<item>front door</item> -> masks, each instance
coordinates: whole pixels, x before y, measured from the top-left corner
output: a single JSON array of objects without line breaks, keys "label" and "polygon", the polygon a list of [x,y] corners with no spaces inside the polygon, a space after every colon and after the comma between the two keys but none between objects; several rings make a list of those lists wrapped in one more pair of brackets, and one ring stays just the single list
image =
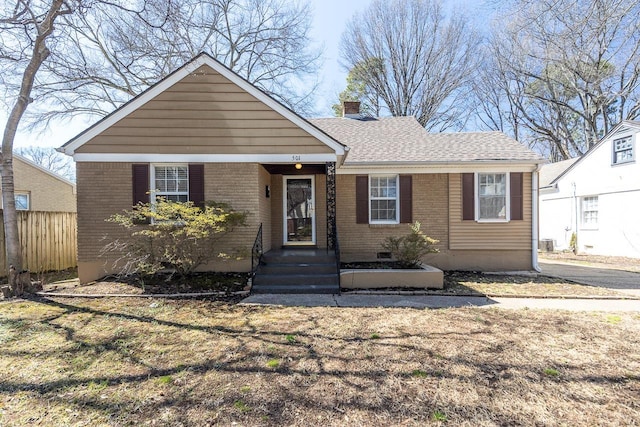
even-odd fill
[{"label": "front door", "polygon": [[316,243],[315,214],[314,176],[284,176],[284,245],[308,245]]}]

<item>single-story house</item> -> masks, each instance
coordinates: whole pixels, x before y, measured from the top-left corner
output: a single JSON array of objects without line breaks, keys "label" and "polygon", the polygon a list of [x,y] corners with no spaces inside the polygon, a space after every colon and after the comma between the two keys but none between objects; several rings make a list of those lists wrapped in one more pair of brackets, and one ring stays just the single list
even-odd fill
[{"label": "single-story house", "polygon": [[640,258],[640,222],[636,216],[640,208],[640,164],[636,161],[640,131],[640,121],[623,121],[616,126],[585,154],[578,158],[543,166],[540,181],[540,237],[542,241],[551,241],[555,250],[566,250],[573,245],[578,253]]},{"label": "single-story house", "polygon": [[17,210],[27,211],[76,212],[76,187],[74,183],[66,179],[20,155],[13,154],[14,182],[14,192]]},{"label": "single-story house", "polygon": [[[299,253],[301,248],[316,248],[313,254],[338,252],[342,261],[368,261],[384,256],[381,241],[387,236],[409,233],[408,223],[419,220],[425,233],[438,240],[439,253],[428,256],[428,263],[443,269],[484,270],[529,270],[537,268],[537,170],[544,159],[500,132],[428,134],[413,117],[371,118],[358,115],[357,104],[346,105],[345,117],[305,120],[205,53],[194,59],[58,149],[74,158],[77,164],[79,277],[82,283],[103,276],[110,265],[99,256],[105,234],[116,238],[121,231],[104,219],[140,201],[149,201],[149,191],[178,200],[229,202],[234,208],[250,211],[249,226],[235,231],[230,245],[252,247],[261,223],[264,252]],[[250,270],[250,259],[211,265],[211,269]]]}]

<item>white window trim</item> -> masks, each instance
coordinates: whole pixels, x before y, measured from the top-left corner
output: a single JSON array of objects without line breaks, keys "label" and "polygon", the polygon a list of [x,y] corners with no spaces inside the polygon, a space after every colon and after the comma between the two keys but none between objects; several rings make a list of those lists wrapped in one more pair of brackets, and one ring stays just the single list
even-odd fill
[{"label": "white window trim", "polygon": [[[622,136],[618,138],[611,139],[611,151],[612,155],[611,162],[612,166],[622,165],[631,163],[635,162],[636,156],[636,143],[635,145],[636,140],[635,135],[625,135],[627,136]],[[616,161],[616,154],[617,152],[615,148],[615,143],[616,141],[625,139],[630,137],[631,145],[631,159],[623,161]],[[588,197],[590,196],[585,196]]]},{"label": "white window trim", "polygon": [[31,209],[30,193],[26,192],[14,192],[14,197],[20,196],[22,195],[27,197],[27,208],[25,209],[17,209],[15,210],[22,211],[30,211]]},{"label": "white window trim", "polygon": [[[599,214],[600,210],[599,195],[588,195],[580,196],[580,229],[587,230],[597,230],[599,227]],[[596,211],[598,215],[598,221],[594,224],[588,224],[584,222],[584,202],[586,198],[596,198],[598,205]]]},{"label": "white window trim", "polygon": [[[368,176],[368,214],[369,224],[400,224],[400,194],[399,179],[399,175],[395,174],[374,174]],[[372,197],[371,194],[371,178],[395,178],[396,182],[396,221],[382,220],[373,220],[371,214]],[[376,200],[393,200],[390,198],[376,198]]]},{"label": "white window trim", "polygon": [[[189,200],[189,168],[188,163],[151,163],[150,166],[150,201],[153,206],[157,203],[157,195],[158,191],[155,187],[155,167],[165,167],[169,166],[182,167],[187,167],[187,188],[186,192],[187,196],[187,200]],[[173,192],[169,195],[180,195],[185,192]]]},{"label": "white window trim", "polygon": [[[474,199],[475,221],[479,223],[505,223],[510,222],[511,203],[510,180],[510,172],[474,172]],[[505,191],[506,207],[505,205],[506,213],[504,219],[497,218],[493,219],[480,218],[480,210],[479,206],[480,202],[479,187],[479,175],[488,175],[489,174],[504,174],[506,181]]]}]

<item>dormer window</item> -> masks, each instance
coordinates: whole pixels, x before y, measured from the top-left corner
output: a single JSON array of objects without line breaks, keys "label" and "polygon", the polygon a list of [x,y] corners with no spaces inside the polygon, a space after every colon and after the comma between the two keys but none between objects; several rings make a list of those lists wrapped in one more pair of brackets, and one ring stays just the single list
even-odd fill
[{"label": "dormer window", "polygon": [[613,164],[618,164],[630,162],[634,160],[632,136],[628,136],[623,138],[617,139],[613,141]]}]

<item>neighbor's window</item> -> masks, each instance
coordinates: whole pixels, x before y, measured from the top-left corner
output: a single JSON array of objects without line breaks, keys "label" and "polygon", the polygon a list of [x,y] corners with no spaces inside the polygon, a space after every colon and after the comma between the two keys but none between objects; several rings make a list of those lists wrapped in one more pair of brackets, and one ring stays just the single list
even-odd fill
[{"label": "neighbor's window", "polygon": [[27,193],[15,193],[15,202],[16,210],[29,210],[30,208],[30,201],[29,194]]},{"label": "neighbor's window", "polygon": [[369,188],[370,202],[370,223],[398,223],[398,175],[390,176],[371,176]]},{"label": "neighbor's window", "polygon": [[617,139],[613,141],[613,163],[616,164],[629,162],[633,161],[633,148],[632,137],[628,135],[628,137]]},{"label": "neighbor's window", "polygon": [[170,201],[183,202],[188,201],[188,165],[155,165],[152,169],[152,184],[155,190],[154,194],[156,198],[163,198]]},{"label": "neighbor's window", "polygon": [[591,196],[589,197],[582,197],[582,225],[586,227],[594,227],[598,225],[598,196]]},{"label": "neighbor's window", "polygon": [[477,173],[477,196],[476,214],[477,220],[505,220],[509,220],[508,215],[509,210],[508,189],[508,173]]}]

